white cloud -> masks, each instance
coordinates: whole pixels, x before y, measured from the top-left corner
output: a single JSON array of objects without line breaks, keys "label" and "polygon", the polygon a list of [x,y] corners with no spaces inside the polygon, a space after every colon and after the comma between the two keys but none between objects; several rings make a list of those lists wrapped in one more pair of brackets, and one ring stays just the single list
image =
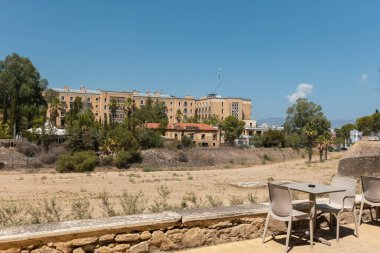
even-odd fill
[{"label": "white cloud", "polygon": [[302,98],[306,98],[308,94],[311,94],[313,87],[313,85],[312,84],[302,83],[298,85],[297,88],[296,92],[292,94],[287,96],[289,102],[291,103],[295,103],[297,99]]},{"label": "white cloud", "polygon": [[365,73],[361,75],[361,82],[366,84],[368,81],[368,77],[370,76],[366,73]]}]

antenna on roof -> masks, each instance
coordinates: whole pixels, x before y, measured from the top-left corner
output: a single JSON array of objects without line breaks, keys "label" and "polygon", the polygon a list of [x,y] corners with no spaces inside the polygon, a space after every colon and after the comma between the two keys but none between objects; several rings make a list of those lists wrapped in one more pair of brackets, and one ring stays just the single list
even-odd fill
[{"label": "antenna on roof", "polygon": [[217,86],[213,92],[213,94],[216,94],[217,90],[221,87],[221,81],[222,73],[222,69],[221,65],[218,65],[218,82]]}]

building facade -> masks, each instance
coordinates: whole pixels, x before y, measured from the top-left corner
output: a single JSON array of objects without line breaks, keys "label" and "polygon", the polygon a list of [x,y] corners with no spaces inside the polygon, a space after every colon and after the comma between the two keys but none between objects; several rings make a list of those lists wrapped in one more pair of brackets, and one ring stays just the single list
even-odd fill
[{"label": "building facade", "polygon": [[224,98],[213,94],[197,99],[192,96],[178,97],[162,94],[159,92],[152,92],[141,93],[135,90],[131,91],[88,90],[82,85],[79,90],[73,89],[65,85],[63,89],[53,88],[58,92],[61,103],[61,108],[59,111],[59,116],[56,123],[57,127],[64,127],[64,116],[71,108],[76,97],[80,97],[85,107],[91,110],[94,114],[96,120],[103,123],[109,121],[110,117],[110,110],[109,106],[112,99],[117,100],[117,108],[114,116],[115,122],[123,122],[125,118],[125,104],[128,99],[131,99],[137,108],[143,106],[149,97],[154,101],[163,102],[167,109],[168,122],[172,124],[183,122],[192,117],[198,117],[200,121],[204,121],[214,116],[222,120],[231,115],[238,117],[241,120],[248,120],[251,116],[252,104],[250,99],[236,98]]},{"label": "building facade", "polygon": [[[220,132],[217,127],[213,127],[209,125],[201,123],[175,123],[173,124],[168,124],[166,128],[164,129],[163,134],[165,138],[173,140],[181,141],[184,136],[190,137],[193,142],[196,146],[203,147],[219,147],[221,142],[221,136]],[[144,126],[149,129],[159,129],[159,123],[148,123]]]}]

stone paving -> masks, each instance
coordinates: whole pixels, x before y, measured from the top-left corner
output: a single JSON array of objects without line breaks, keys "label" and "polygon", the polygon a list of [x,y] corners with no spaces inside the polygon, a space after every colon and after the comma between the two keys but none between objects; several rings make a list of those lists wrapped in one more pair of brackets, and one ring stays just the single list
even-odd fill
[{"label": "stone paving", "polygon": [[[300,241],[296,243],[298,238],[292,236],[289,253],[322,253],[326,252],[333,253],[372,253],[379,252],[380,246],[380,222],[374,222],[370,224],[362,224],[359,229],[360,238],[357,238],[353,233],[353,224],[341,226],[341,238],[338,244],[334,238],[335,230],[331,233],[328,231],[323,231],[325,237],[331,241],[332,246],[329,246],[316,242],[312,250],[308,241]],[[237,242],[223,244],[207,247],[198,248],[180,251],[182,253],[264,253],[284,252],[285,246],[285,236],[277,236],[274,241],[271,236],[267,236],[266,241],[263,245],[260,238]]]}]

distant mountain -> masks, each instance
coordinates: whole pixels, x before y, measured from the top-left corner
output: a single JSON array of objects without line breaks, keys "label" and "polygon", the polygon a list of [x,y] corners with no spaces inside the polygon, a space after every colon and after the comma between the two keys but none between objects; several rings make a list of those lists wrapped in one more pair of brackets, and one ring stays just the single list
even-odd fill
[{"label": "distant mountain", "polygon": [[[260,125],[266,123],[266,124],[280,126],[284,124],[285,120],[285,118],[277,117],[272,117],[268,118],[262,119],[257,120],[257,124]],[[339,128],[344,125],[349,123],[354,124],[356,120],[352,119],[338,119],[336,120],[331,120],[332,128]]]},{"label": "distant mountain", "polygon": [[343,125],[351,123],[349,124],[355,124],[355,120],[353,119],[345,120],[347,119],[340,119],[336,120],[331,120],[332,127],[333,129],[342,127]]},{"label": "distant mountain", "polygon": [[282,126],[284,124],[285,120],[285,118],[277,117],[271,117],[269,118],[261,119],[257,120],[257,124],[260,125],[265,123],[266,124],[271,125]]}]

